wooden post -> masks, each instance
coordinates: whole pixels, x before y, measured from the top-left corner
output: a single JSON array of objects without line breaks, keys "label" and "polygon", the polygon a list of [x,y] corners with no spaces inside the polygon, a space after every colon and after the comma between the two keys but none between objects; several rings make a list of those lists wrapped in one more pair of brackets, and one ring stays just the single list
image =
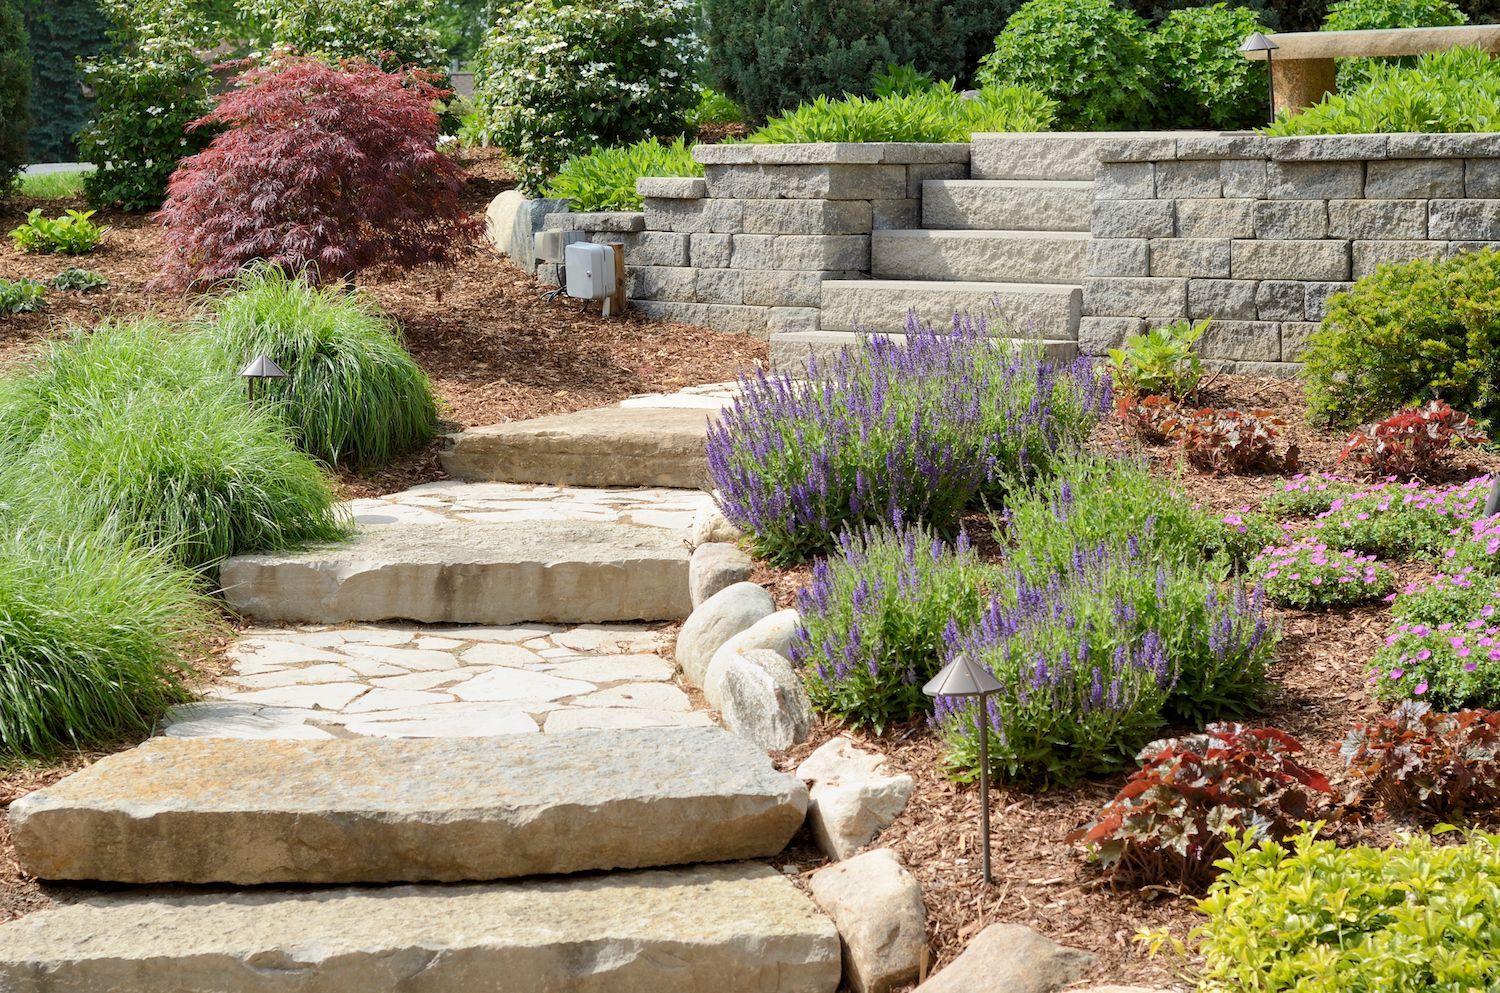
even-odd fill
[{"label": "wooden post", "polygon": [[615,290],[613,295],[605,300],[602,307],[602,316],[607,317],[618,316],[624,313],[628,300],[626,280],[625,251],[624,244],[620,242],[608,243],[613,253],[615,276]]},{"label": "wooden post", "polygon": [[1335,60],[1331,59],[1292,59],[1277,57],[1271,61],[1271,71],[1274,105],[1277,112],[1286,111],[1297,114],[1318,103],[1328,94],[1336,92]]}]

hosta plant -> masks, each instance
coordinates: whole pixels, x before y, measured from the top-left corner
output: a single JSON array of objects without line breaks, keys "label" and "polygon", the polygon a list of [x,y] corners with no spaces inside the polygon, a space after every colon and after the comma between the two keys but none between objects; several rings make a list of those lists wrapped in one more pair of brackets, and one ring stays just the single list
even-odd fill
[{"label": "hosta plant", "polygon": [[48,219],[40,208],[34,208],[27,213],[25,222],[10,232],[11,238],[23,252],[76,255],[90,252],[99,245],[108,228],[94,224],[91,219],[95,212],[68,209],[62,217]]},{"label": "hosta plant", "polygon": [[1357,805],[1375,799],[1392,812],[1436,818],[1488,809],[1500,802],[1500,711],[1468,710],[1452,713],[1434,712],[1426,702],[1408,701],[1398,705],[1388,717],[1352,728],[1339,750],[1352,783],[1347,802]]},{"label": "hosta plant", "polygon": [[98,273],[75,267],[69,267],[62,272],[52,280],[52,286],[60,290],[81,292],[85,293],[108,287],[109,283],[107,279]]},{"label": "hosta plant", "polygon": [[1383,420],[1361,426],[1349,438],[1339,457],[1340,462],[1352,460],[1367,467],[1375,478],[1393,475],[1403,477],[1427,475],[1442,467],[1454,449],[1484,444],[1488,439],[1468,415],[1455,410],[1442,400],[1432,400],[1426,406],[1401,411]]},{"label": "hosta plant", "polygon": [[923,712],[930,704],[920,689],[944,663],[945,633],[951,620],[967,623],[978,616],[984,604],[987,570],[962,534],[952,547],[921,527],[884,526],[840,535],[838,552],[815,563],[810,584],[797,595],[802,620],[792,647],[792,661],[802,669],[811,701],[818,709],[852,725],[880,728]]},{"label": "hosta plant", "polygon": [[198,125],[224,127],[206,150],[186,161],[172,179],[168,200],[159,217],[166,227],[166,250],[159,283],[175,289],[232,278],[242,267],[259,260],[312,278],[336,281],[376,267],[453,263],[478,231],[458,202],[464,174],[451,158],[437,150],[438,118],[431,107],[441,93],[424,72],[388,73],[367,62],[352,60],[333,66],[308,58],[286,58],[248,70]]},{"label": "hosta plant", "polygon": [[46,284],[41,282],[23,278],[15,280],[0,278],[0,315],[31,312],[39,309],[45,304]]},{"label": "hosta plant", "polygon": [[644,201],[636,190],[636,181],[643,177],[694,177],[703,175],[703,167],[694,160],[691,148],[680,138],[669,145],[648,137],[632,145],[597,149],[587,154],[569,159],[547,186],[547,196],[567,200],[574,211],[638,211]]},{"label": "hosta plant", "polygon": [[1193,394],[1203,375],[1201,359],[1194,346],[1210,326],[1209,319],[1196,323],[1180,321],[1150,329],[1147,333],[1128,336],[1124,348],[1109,350],[1110,368],[1118,389],[1122,395],[1141,397],[1162,396],[1179,401]]},{"label": "hosta plant", "polygon": [[1279,606],[1308,610],[1351,606],[1386,596],[1393,586],[1390,569],[1371,555],[1361,555],[1352,549],[1336,550],[1322,543],[1300,542],[1292,545],[1268,547],[1252,562],[1251,575],[1263,585],[1268,601]]},{"label": "hosta plant", "polygon": [[1166,433],[1179,444],[1189,464],[1201,470],[1211,472],[1252,473],[1296,470],[1299,454],[1296,444],[1288,445],[1284,451],[1277,453],[1277,440],[1285,422],[1270,410],[1239,411],[1230,409],[1203,408],[1166,421],[1163,426]]},{"label": "hosta plant", "polygon": [[1294,832],[1298,821],[1313,815],[1323,794],[1333,793],[1325,776],[1297,760],[1303,746],[1291,735],[1273,728],[1252,728],[1230,723],[1208,724],[1203,733],[1151,742],[1136,758],[1142,766],[1089,824],[1069,834],[1067,841],[1083,845],[1090,860],[1098,863],[1115,883],[1164,884],[1187,890],[1202,888],[1216,873],[1215,863],[1227,853],[1229,843],[1244,836],[1282,838]]},{"label": "hosta plant", "polygon": [[1015,86],[992,86],[981,89],[973,99],[966,98],[945,81],[925,90],[868,98],[850,95],[837,100],[821,96],[772,119],[748,137],[748,142],[771,144],[833,142],[968,142],[974,132],[1005,132],[1046,130],[1051,122],[1056,104],[1032,88]]}]

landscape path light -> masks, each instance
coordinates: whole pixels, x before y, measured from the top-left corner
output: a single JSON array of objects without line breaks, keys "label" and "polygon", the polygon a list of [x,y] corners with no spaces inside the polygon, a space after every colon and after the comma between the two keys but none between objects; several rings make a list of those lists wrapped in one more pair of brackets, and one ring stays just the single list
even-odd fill
[{"label": "landscape path light", "polygon": [[923,687],[923,693],[933,697],[977,697],[978,704],[981,810],[981,841],[983,878],[986,883],[993,883],[991,867],[988,728],[989,724],[987,696],[1004,688],[1002,684],[985,668],[972,662],[966,654],[958,654]]},{"label": "landscape path light", "polygon": [[252,359],[238,374],[247,381],[247,395],[250,402],[254,403],[258,390],[258,384],[266,380],[283,379],[287,378],[286,372],[270,358],[264,355],[259,355]]},{"label": "landscape path light", "polygon": [[1270,120],[1274,123],[1276,117],[1274,77],[1272,71],[1272,54],[1280,46],[1266,35],[1260,32],[1254,32],[1241,47],[1240,51],[1245,53],[1258,52],[1265,52],[1265,59],[1267,67],[1268,88],[1269,94]]}]

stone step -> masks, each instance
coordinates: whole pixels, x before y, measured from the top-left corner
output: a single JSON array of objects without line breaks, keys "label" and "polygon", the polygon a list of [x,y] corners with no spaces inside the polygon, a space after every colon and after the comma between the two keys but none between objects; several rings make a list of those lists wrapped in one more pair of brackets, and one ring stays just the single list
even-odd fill
[{"label": "stone step", "polygon": [[948,324],[955,312],[987,317],[993,331],[1018,337],[1069,340],[1076,338],[1082,299],[1081,285],[963,281],[887,280],[841,281],[823,282],[822,331],[868,330],[894,332],[904,328],[908,312],[914,310],[920,320],[939,326]]},{"label": "stone step", "polygon": [[494,523],[454,520],[362,524],[348,543],[293,552],[237,556],[220,565],[220,582],[227,605],[235,612],[258,619],[321,624],[391,620],[462,624],[595,623],[686,618],[691,609],[688,588],[689,552],[683,534],[669,529],[605,521],[535,519]]},{"label": "stone step", "polygon": [[15,993],[530,993],[833,993],[841,980],[840,943],[835,927],[791,881],[769,866],[738,863],[558,880],[463,885],[219,893],[111,895],[36,913],[0,928],[0,989]]},{"label": "stone step", "polygon": [[1091,236],[1086,232],[1053,232],[978,230],[884,230],[872,234],[872,275],[878,279],[1081,284],[1087,271],[1087,245]]},{"label": "stone step", "polygon": [[929,229],[1074,231],[1089,231],[1093,199],[1093,182],[1087,181],[1051,180],[928,180],[922,186],[922,227]]},{"label": "stone step", "polygon": [[1015,180],[1062,180],[1083,181],[1092,180],[1096,177],[1101,147],[1107,143],[1153,137],[1176,137],[1183,132],[1043,132],[1039,133],[976,133],[971,138],[970,176],[974,179]]},{"label": "stone step", "polygon": [[470,429],[451,437],[449,447],[440,455],[445,470],[456,479],[598,487],[636,486],[700,488],[708,477],[704,450],[705,426],[718,412],[711,398],[703,398],[700,407],[609,407]]},{"label": "stone step", "polygon": [[[773,335],[770,341],[770,362],[774,371],[795,375],[805,372],[808,356],[816,356],[821,366],[825,365],[842,350],[856,345],[863,336],[846,331],[821,331],[815,332],[784,333]],[[995,337],[993,341],[1000,347],[1027,348],[1039,349],[1043,356],[1054,361],[1070,361],[1078,355],[1078,342],[1071,340],[1026,339]],[[880,335],[899,342],[905,340],[905,334],[884,334]]]},{"label": "stone step", "polygon": [[18,862],[37,878],[144,884],[165,883],[301,884],[491,880],[526,876],[736,860],[777,855],[804,822],[808,790],[797,777],[777,772],[759,747],[718,727],[586,731],[484,738],[286,741],[156,738],[18,800],[9,809]]}]

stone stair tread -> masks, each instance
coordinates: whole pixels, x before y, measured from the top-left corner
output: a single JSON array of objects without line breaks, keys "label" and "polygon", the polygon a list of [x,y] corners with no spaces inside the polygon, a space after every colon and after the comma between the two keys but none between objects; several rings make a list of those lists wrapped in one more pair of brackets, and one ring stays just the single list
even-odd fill
[{"label": "stone stair tread", "polygon": [[922,185],[922,228],[936,230],[1019,230],[1057,232],[1087,232],[1090,227],[1093,198],[1093,183],[1089,181],[1059,180],[927,180]]},{"label": "stone stair tread", "polygon": [[293,552],[246,555],[225,560],[219,578],[229,608],[258,619],[314,623],[407,620],[430,623],[509,624],[524,622],[594,623],[685,618],[690,611],[687,578],[689,554],[682,535],[669,529],[603,521],[538,519],[490,523],[455,520],[362,524],[350,542]]},{"label": "stone stair tread", "polygon": [[822,331],[871,330],[893,332],[904,329],[908,311],[915,310],[919,320],[943,326],[955,312],[986,317],[993,330],[1027,338],[1076,339],[1082,295],[1081,284],[1045,283],[1015,283],[969,280],[832,280],[823,282]]},{"label": "stone stair tread", "polygon": [[808,793],[800,779],[775,771],[763,750],[720,728],[569,731],[553,735],[470,738],[267,741],[155,738],[14,802],[9,815],[19,862],[37,878],[144,884],[191,883],[278,884],[461,881],[736,860],[777,855],[803,823]]},{"label": "stone stair tread", "polygon": [[896,279],[944,281],[993,281],[1017,283],[1081,283],[1087,270],[1087,246],[1091,236],[1088,231],[1042,231],[978,229],[899,229],[878,231],[871,236],[872,274],[877,280]]},{"label": "stone stair tread", "polygon": [[[794,375],[805,373],[807,356],[816,355],[820,363],[824,365],[841,350],[856,345],[861,336],[847,331],[782,332],[770,338],[770,362],[773,370]],[[1076,340],[1032,339],[998,336],[992,338],[996,344],[1039,349],[1044,357],[1056,361],[1070,361],[1078,355],[1078,344]],[[906,336],[900,333],[877,332],[880,337],[886,337],[898,342],[904,341]]]},{"label": "stone stair tread", "polygon": [[923,187],[970,189],[982,190],[989,189],[1037,189],[1042,190],[1051,189],[1085,191],[1092,191],[1095,182],[1090,180],[1038,179],[1003,179],[948,179],[924,180]]},{"label": "stone stair tread", "polygon": [[468,429],[452,437],[440,457],[447,472],[457,479],[584,486],[664,486],[697,489],[708,478],[703,446],[707,424],[718,413],[705,403],[652,407],[636,404],[595,409]]},{"label": "stone stair tread", "polygon": [[159,993],[165,991],[232,993],[392,993],[415,990],[499,993],[702,993],[833,993],[840,980],[840,945],[834,926],[790,880],[766,865],[732,864],[514,883],[222,893],[112,895],[49,909],[0,927],[0,988],[10,993]]}]

